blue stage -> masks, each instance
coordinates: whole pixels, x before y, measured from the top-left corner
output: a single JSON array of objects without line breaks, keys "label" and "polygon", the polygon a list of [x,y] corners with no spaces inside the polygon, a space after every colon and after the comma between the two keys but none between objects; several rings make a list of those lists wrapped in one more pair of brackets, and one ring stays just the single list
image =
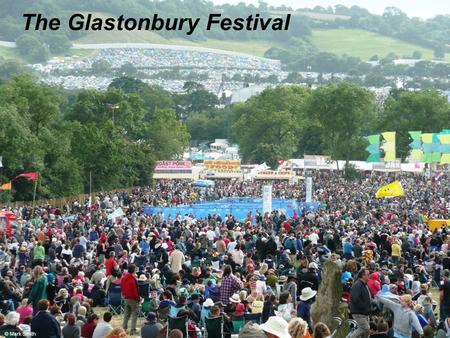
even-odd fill
[{"label": "blue stage", "polygon": [[[179,214],[183,216],[187,214],[192,214],[198,219],[207,218],[209,215],[218,214],[224,219],[226,215],[232,214],[238,220],[243,221],[251,211],[255,215],[256,211],[262,212],[262,198],[224,198],[219,200],[213,201],[200,202],[193,205],[172,207],[144,207],[144,213],[153,215],[162,212],[165,219],[170,215],[174,217]],[[305,211],[316,211],[321,207],[321,202],[298,202],[294,200],[272,199],[272,210],[278,210],[289,217],[293,217],[295,212],[300,216]]]}]

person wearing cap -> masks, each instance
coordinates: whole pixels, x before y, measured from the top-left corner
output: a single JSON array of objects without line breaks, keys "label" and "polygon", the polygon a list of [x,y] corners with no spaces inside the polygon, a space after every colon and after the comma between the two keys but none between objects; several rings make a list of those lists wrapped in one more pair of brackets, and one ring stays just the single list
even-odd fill
[{"label": "person wearing cap", "polygon": [[157,322],[156,319],[156,314],[153,312],[149,312],[146,318],[146,322],[144,324],[141,329],[141,337],[144,338],[157,338],[163,328],[163,325]]},{"label": "person wearing cap", "polygon": [[308,266],[308,272],[302,273],[299,277],[300,281],[299,286],[300,291],[307,287],[309,287],[314,290],[317,291],[319,286],[319,278],[317,272],[318,267],[317,263],[313,262],[310,262]]},{"label": "person wearing cap", "polygon": [[277,316],[273,316],[268,319],[268,321],[261,325],[260,324],[260,328],[266,333],[267,338],[291,338],[291,337],[288,330],[288,323],[282,318]]},{"label": "person wearing cap", "polygon": [[305,321],[311,329],[313,328],[312,324],[311,315],[311,307],[315,300],[315,297],[317,293],[317,291],[313,290],[309,287],[307,287],[302,290],[300,298],[300,301],[297,307],[297,316]]},{"label": "person wearing cap", "polygon": [[358,279],[353,285],[350,292],[350,312],[354,320],[357,322],[358,326],[357,330],[354,331],[350,338],[357,338],[361,336],[366,338],[370,335],[369,316],[371,313],[371,305],[372,301],[369,288],[368,288],[367,284],[369,280],[369,270],[362,268],[358,273]]}]

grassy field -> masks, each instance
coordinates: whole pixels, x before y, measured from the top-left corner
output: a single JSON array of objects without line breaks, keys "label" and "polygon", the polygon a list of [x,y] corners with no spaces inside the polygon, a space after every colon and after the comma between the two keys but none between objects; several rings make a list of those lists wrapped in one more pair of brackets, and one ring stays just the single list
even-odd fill
[{"label": "grassy field", "polygon": [[302,11],[298,11],[294,12],[290,11],[274,11],[270,13],[272,13],[276,15],[285,15],[290,13],[297,16],[305,16],[315,20],[324,21],[334,21],[338,19],[343,20],[348,20],[352,18],[350,16],[340,15],[325,13],[314,12]]},{"label": "grassy field", "polygon": [[180,38],[174,39],[167,39],[155,33],[143,31],[137,32],[94,32],[73,42],[79,44],[104,43],[149,43],[173,45],[195,46],[198,47],[213,48],[222,50],[238,52],[256,56],[263,56],[266,51],[274,45],[272,42],[260,40],[261,41],[247,41],[219,40],[211,39],[204,41],[196,42]]},{"label": "grassy field", "polygon": [[[228,51],[232,51],[257,56],[264,56],[265,52],[276,44],[272,42],[261,40],[245,41],[223,40],[217,40],[211,39],[204,41],[198,42],[194,42],[181,39],[173,39],[168,42],[172,44],[177,44],[189,46],[195,46],[202,47],[219,49]],[[280,44],[276,45],[280,47],[284,46]]]},{"label": "grassy field", "polygon": [[[353,29],[332,29],[330,30],[314,30],[312,36],[312,42],[319,50],[333,53],[339,55],[345,54],[358,57],[367,60],[374,55],[378,55],[379,57],[383,57],[392,52],[401,57],[411,56],[414,51],[420,51],[425,59],[433,59],[433,51],[419,46],[374,33],[363,30]],[[450,62],[450,55],[447,54],[446,60]]]},{"label": "grassy field", "polygon": [[0,46],[0,58],[2,57],[8,59],[20,59],[20,58],[15,51],[15,49],[13,48],[4,47]]}]

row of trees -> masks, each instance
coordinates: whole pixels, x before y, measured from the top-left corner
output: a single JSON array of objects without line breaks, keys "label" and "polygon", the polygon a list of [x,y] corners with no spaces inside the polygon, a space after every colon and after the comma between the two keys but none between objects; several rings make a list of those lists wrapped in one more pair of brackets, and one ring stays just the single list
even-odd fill
[{"label": "row of trees", "polygon": [[[0,103],[0,147],[3,158],[3,181],[7,181],[18,173],[29,171],[37,171],[41,174],[39,196],[44,197],[68,196],[88,191],[90,173],[94,190],[103,190],[147,184],[151,181],[154,160],[164,158],[172,158],[181,154],[189,142],[189,134],[185,126],[177,119],[172,97],[158,88],[142,85],[127,91],[120,89],[119,79],[105,92],[93,90],[84,90],[76,92],[65,92],[38,84],[29,76],[24,75],[12,79],[0,86],[0,95],[3,99]],[[32,190],[29,182],[15,182],[15,199],[30,199]],[[3,193],[0,198],[9,198],[8,194]]]},{"label": "row of trees", "polygon": [[[267,90],[245,102],[217,109],[217,98],[196,83],[187,82],[183,94],[172,94],[132,78],[117,78],[104,93],[96,90],[66,91],[38,84],[30,75],[19,75],[0,84],[0,120],[0,147],[4,166],[1,180],[6,181],[21,172],[40,171],[39,197],[66,196],[88,191],[90,173],[94,190],[105,190],[150,183],[154,160],[177,158],[186,148],[190,140],[212,140],[216,138],[229,138],[239,144],[243,162],[276,164],[277,160],[296,157],[301,158],[305,154],[329,154],[333,159],[362,160],[366,158],[367,135],[384,131],[398,131],[398,155],[404,158],[408,155],[409,131],[435,132],[450,126],[450,105],[447,98],[436,91],[393,91],[383,107],[377,106],[371,92],[357,85],[343,82],[320,87],[315,90],[298,86],[280,86]],[[31,184],[25,181],[15,182],[15,199],[30,199],[32,191]],[[0,198],[12,197],[2,192]]]},{"label": "row of trees", "polygon": [[450,106],[447,97],[434,90],[414,92],[402,91],[393,91],[383,107],[377,106],[373,95],[370,91],[354,84],[344,82],[320,87],[314,91],[306,87],[288,86],[268,89],[244,103],[237,104],[221,111],[198,113],[191,115],[186,122],[193,139],[201,139],[219,137],[229,137],[238,143],[244,160],[253,163],[267,162],[270,166],[275,166],[278,159],[302,158],[304,154],[329,154],[333,159],[364,160],[368,155],[365,151],[367,144],[365,137],[370,134],[386,131],[398,131],[398,157],[407,158],[409,141],[408,131],[419,130],[426,132],[436,132],[450,126]]}]

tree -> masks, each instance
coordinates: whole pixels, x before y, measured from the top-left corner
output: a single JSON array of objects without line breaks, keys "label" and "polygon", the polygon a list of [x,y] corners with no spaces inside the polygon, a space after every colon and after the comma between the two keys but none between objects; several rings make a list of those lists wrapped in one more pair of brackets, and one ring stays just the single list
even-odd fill
[{"label": "tree", "polygon": [[437,45],[434,49],[434,56],[437,58],[441,59],[445,58],[446,47],[443,45]]},{"label": "tree", "polygon": [[409,152],[409,144],[411,141],[409,137],[408,131],[437,132],[441,131],[444,127],[450,125],[450,105],[446,96],[435,90],[428,90],[424,91],[412,92],[403,91],[397,92],[390,96],[385,104],[385,110],[383,115],[378,124],[378,130],[382,131],[393,130],[397,132],[397,153],[402,158],[406,158]]},{"label": "tree", "polygon": [[185,125],[181,122],[177,120],[175,110],[165,109],[155,111],[151,120],[143,124],[141,136],[144,141],[149,145],[157,159],[170,159],[182,154],[189,142],[190,136]]},{"label": "tree", "polygon": [[150,115],[155,112],[156,109],[174,109],[175,104],[171,94],[160,87],[155,85],[149,85],[140,80],[129,77],[121,77],[113,80],[108,88],[113,88],[120,89],[127,94],[134,93],[139,95],[143,102],[143,107],[146,113],[145,118],[147,121]]},{"label": "tree", "polygon": [[20,114],[28,121],[31,132],[38,135],[41,129],[47,126],[60,116],[59,106],[63,101],[63,97],[55,90],[49,87],[41,85],[35,82],[31,76],[23,75],[13,79],[6,85],[0,89],[0,94],[4,102],[15,104]]},{"label": "tree", "polygon": [[48,48],[33,34],[26,33],[21,35],[16,41],[17,50],[22,57],[29,62],[34,63],[41,63],[47,61],[49,54]]},{"label": "tree", "polygon": [[417,60],[422,59],[422,55],[423,56],[422,52],[416,50],[416,51],[413,52],[412,57],[412,58]]},{"label": "tree", "polygon": [[65,34],[57,34],[54,32],[52,32],[47,34],[45,39],[48,45],[50,52],[54,54],[59,54],[67,52],[70,48],[72,44],[68,38]]},{"label": "tree", "polygon": [[367,127],[374,118],[375,114],[375,101],[372,93],[365,89],[353,84],[343,82],[343,83],[320,87],[313,92],[310,103],[309,110],[310,115],[316,117],[324,130],[323,137],[327,152],[334,160],[345,159],[347,163],[354,158],[354,155],[358,150],[363,133],[367,133],[364,127]]},{"label": "tree", "polygon": [[301,130],[301,121],[306,102],[310,94],[309,90],[303,87],[293,87],[279,87],[264,90],[260,95],[252,98],[248,102],[234,106],[234,112],[236,121],[233,126],[234,139],[238,142],[240,151],[245,161],[249,161],[253,163],[260,163],[265,162],[273,168],[279,159],[290,159],[297,149],[298,137]]}]

